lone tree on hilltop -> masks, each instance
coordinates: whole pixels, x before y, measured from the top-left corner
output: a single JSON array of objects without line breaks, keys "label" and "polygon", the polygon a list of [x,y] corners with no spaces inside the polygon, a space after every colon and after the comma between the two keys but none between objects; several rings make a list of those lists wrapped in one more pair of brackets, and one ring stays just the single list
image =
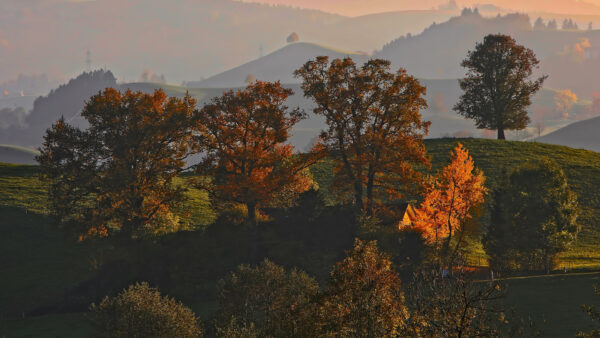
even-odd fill
[{"label": "lone tree on hilltop", "polygon": [[71,126],[61,119],[47,131],[41,153],[37,158],[44,178],[50,180],[49,197],[51,209],[60,222],[82,226],[81,233],[83,237],[90,235],[108,235],[116,231],[129,238],[137,236],[141,230],[177,220],[171,213],[172,208],[183,200],[183,188],[173,184],[173,180],[181,172],[190,153],[189,147],[192,137],[189,127],[196,101],[188,95],[184,99],[168,98],[161,89],[150,94],[129,91],[121,93],[114,89],[109,88],[90,99],[81,114],[89,124],[89,129],[83,130]]},{"label": "lone tree on hilltop", "polygon": [[469,52],[467,58],[460,64],[467,69],[466,78],[460,80],[460,86],[464,92],[459,101],[454,108],[459,114],[474,120],[479,129],[497,130],[498,139],[505,139],[505,130],[523,130],[530,121],[526,108],[531,104],[531,96],[541,89],[543,83],[547,76],[543,76],[534,80],[528,80],[537,67],[539,62],[532,50],[517,44],[514,39],[506,35],[489,35],[484,38],[484,42],[476,45],[475,50]]},{"label": "lone tree on hilltop", "polygon": [[295,124],[304,118],[305,114],[299,109],[288,111],[285,101],[294,92],[281,86],[279,82],[274,83],[257,81],[243,90],[229,91],[214,99],[199,111],[196,128],[199,136],[195,145],[204,156],[196,168],[197,173],[211,177],[212,181],[200,181],[200,188],[209,191],[217,200],[246,204],[248,211],[248,220],[252,223],[256,223],[256,209],[268,202],[279,192],[287,187],[293,186],[300,190],[308,190],[311,185],[310,178],[301,172],[319,158],[319,153],[293,154],[294,147],[286,142],[290,136],[289,132]]},{"label": "lone tree on hilltop", "polygon": [[371,60],[359,68],[351,58],[333,60],[330,65],[328,57],[319,57],[315,60],[308,62],[295,72],[295,76],[303,79],[302,87],[305,96],[314,99],[316,106],[314,113],[325,117],[328,128],[321,133],[321,144],[335,155],[336,167],[335,189],[342,190],[346,189],[353,194],[355,204],[358,210],[369,215],[373,213],[379,195],[387,194],[392,198],[400,198],[402,192],[411,184],[420,183],[420,175],[413,169],[413,165],[429,165],[422,138],[427,134],[430,123],[421,120],[420,110],[426,108],[426,102],[423,96],[426,90],[414,77],[409,76],[403,68],[395,73],[390,72],[390,61],[377,59]]}]

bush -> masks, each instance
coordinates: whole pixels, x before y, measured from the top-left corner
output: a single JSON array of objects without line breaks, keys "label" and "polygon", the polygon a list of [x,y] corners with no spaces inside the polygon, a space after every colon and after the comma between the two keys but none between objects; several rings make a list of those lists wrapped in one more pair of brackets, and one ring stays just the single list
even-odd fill
[{"label": "bush", "polygon": [[157,289],[151,288],[146,282],[134,284],[115,297],[105,297],[99,305],[92,304],[90,308],[92,322],[100,336],[107,337],[202,337],[202,332],[198,325],[195,314],[190,309],[170,298],[161,296]]},{"label": "bush", "polygon": [[490,224],[483,239],[483,245],[490,259],[490,266],[495,270],[539,270],[544,269],[548,272],[553,266],[555,257],[561,252],[566,250],[575,241],[579,228],[577,221],[579,211],[576,194],[569,189],[566,176],[563,171],[555,162],[543,161],[536,164],[525,164],[516,168],[495,191]]},{"label": "bush", "polygon": [[308,316],[312,313],[311,306],[311,300],[317,295],[319,290],[317,282],[305,273],[297,270],[286,272],[284,268],[266,260],[257,267],[253,268],[246,265],[242,265],[226,279],[219,281],[219,301],[221,306],[220,319],[217,329],[218,333],[225,336],[272,336],[276,337],[295,336],[311,336]]}]

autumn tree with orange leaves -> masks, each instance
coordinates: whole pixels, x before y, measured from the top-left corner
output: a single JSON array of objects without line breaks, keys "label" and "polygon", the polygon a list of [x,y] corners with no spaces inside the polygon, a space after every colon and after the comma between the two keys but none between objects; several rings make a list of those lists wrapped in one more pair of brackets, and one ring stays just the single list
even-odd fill
[{"label": "autumn tree with orange leaves", "polygon": [[421,231],[428,242],[439,248],[440,261],[447,260],[443,263],[448,264],[450,268],[462,243],[464,235],[464,223],[471,218],[471,213],[475,208],[483,203],[487,190],[484,185],[485,179],[482,172],[475,168],[474,163],[467,149],[459,143],[451,154],[451,162],[435,177],[431,178],[421,206],[415,210],[416,214],[414,226]]},{"label": "autumn tree with orange leaves", "polygon": [[313,99],[316,104],[315,114],[324,116],[328,127],[321,135],[321,143],[334,157],[337,163],[335,169],[336,178],[334,187],[339,191],[350,193],[358,210],[372,216],[380,197],[400,198],[407,187],[420,181],[419,173],[412,168],[416,165],[428,165],[423,139],[427,133],[430,123],[421,120],[420,110],[426,108],[425,94],[426,90],[414,77],[408,75],[404,69],[399,69],[396,73],[390,72],[390,61],[374,59],[358,67],[351,58],[335,59],[330,63],[328,57],[319,57],[308,62],[295,72],[295,76],[303,80],[302,88],[306,97]]},{"label": "autumn tree with orange leaves", "polygon": [[124,93],[109,88],[90,98],[80,115],[90,124],[86,130],[80,130],[61,119],[47,131],[41,153],[37,158],[43,178],[50,181],[49,194],[50,208],[61,223],[80,226],[81,238],[93,235],[108,235],[119,232],[125,238],[137,237],[142,230],[174,219],[171,209],[184,199],[183,188],[173,183],[174,178],[183,171],[186,159],[190,154],[189,145],[193,137],[189,129],[196,101],[187,95],[183,98],[168,98],[161,89],[149,94],[128,91]]},{"label": "autumn tree with orange leaves", "polygon": [[211,179],[200,181],[200,187],[210,192],[216,199],[229,202],[241,203],[247,206],[248,220],[252,223],[256,223],[256,209],[268,202],[282,189],[292,187],[297,190],[302,191],[310,188],[310,178],[300,173],[319,158],[317,152],[306,154],[293,154],[293,146],[285,143],[290,136],[290,129],[306,115],[299,109],[288,110],[285,101],[294,91],[282,87],[279,82],[274,83],[257,81],[243,90],[229,91],[214,99],[200,110],[198,116],[197,131],[199,135],[196,146],[204,156],[196,168],[196,172]]}]

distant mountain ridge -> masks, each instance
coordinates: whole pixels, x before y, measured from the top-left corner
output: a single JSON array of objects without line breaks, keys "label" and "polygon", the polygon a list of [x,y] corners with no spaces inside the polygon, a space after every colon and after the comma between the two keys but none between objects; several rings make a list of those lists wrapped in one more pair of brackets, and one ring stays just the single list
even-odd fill
[{"label": "distant mountain ridge", "polygon": [[546,143],[567,146],[573,148],[578,148],[600,152],[600,117],[595,117],[593,118],[573,123],[567,126],[541,137],[536,139],[536,141]]},{"label": "distant mountain ridge", "polygon": [[255,79],[265,81],[279,81],[288,84],[301,82],[293,77],[293,72],[300,67],[306,62],[319,56],[329,56],[331,59],[338,58],[350,57],[358,63],[362,63],[368,60],[369,56],[357,52],[353,52],[338,50],[332,48],[311,43],[301,42],[297,42],[288,45],[272,53],[219,74],[202,81],[186,83],[189,87],[210,88],[227,88],[244,86],[249,75]]}]

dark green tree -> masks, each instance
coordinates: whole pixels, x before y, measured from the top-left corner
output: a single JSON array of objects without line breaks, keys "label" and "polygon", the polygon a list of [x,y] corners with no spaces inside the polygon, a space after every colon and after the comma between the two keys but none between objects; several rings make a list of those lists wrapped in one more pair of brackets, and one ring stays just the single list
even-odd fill
[{"label": "dark green tree", "polygon": [[579,228],[577,224],[578,208],[576,194],[569,189],[566,177],[561,168],[553,162],[545,161],[537,164],[525,164],[515,169],[494,192],[494,199],[490,222],[483,240],[484,247],[490,259],[491,268],[499,270],[538,269],[544,268],[547,272],[552,267],[555,256],[575,241]]},{"label": "dark green tree", "polygon": [[173,179],[185,168],[185,160],[190,154],[190,146],[193,135],[189,129],[196,101],[188,95],[184,99],[168,98],[160,89],[152,94],[127,91],[122,93],[110,88],[90,98],[81,114],[90,125],[85,131],[71,126],[61,119],[47,131],[41,153],[37,158],[43,178],[50,181],[49,196],[51,210],[60,222],[81,226],[78,232],[84,237],[90,235],[107,235],[119,231],[125,238],[130,238],[145,229],[167,222],[176,222],[171,209],[182,201],[184,189],[174,184]]},{"label": "dark green tree", "polygon": [[530,121],[526,108],[531,104],[531,96],[541,89],[546,76],[541,77],[533,80],[529,80],[539,63],[533,51],[518,44],[512,37],[505,35],[487,35],[482,43],[477,43],[475,49],[469,52],[467,58],[460,64],[467,69],[466,77],[460,80],[460,86],[464,93],[453,109],[465,117],[474,120],[478,128],[483,129],[497,130],[498,139],[505,139],[505,130],[520,130],[525,128]]},{"label": "dark green tree", "polygon": [[202,333],[194,313],[182,304],[168,297],[161,296],[158,290],[152,288],[146,283],[139,283],[129,287],[113,298],[106,297],[98,305],[92,304],[90,308],[90,318],[99,336],[104,337],[201,337]]}]

